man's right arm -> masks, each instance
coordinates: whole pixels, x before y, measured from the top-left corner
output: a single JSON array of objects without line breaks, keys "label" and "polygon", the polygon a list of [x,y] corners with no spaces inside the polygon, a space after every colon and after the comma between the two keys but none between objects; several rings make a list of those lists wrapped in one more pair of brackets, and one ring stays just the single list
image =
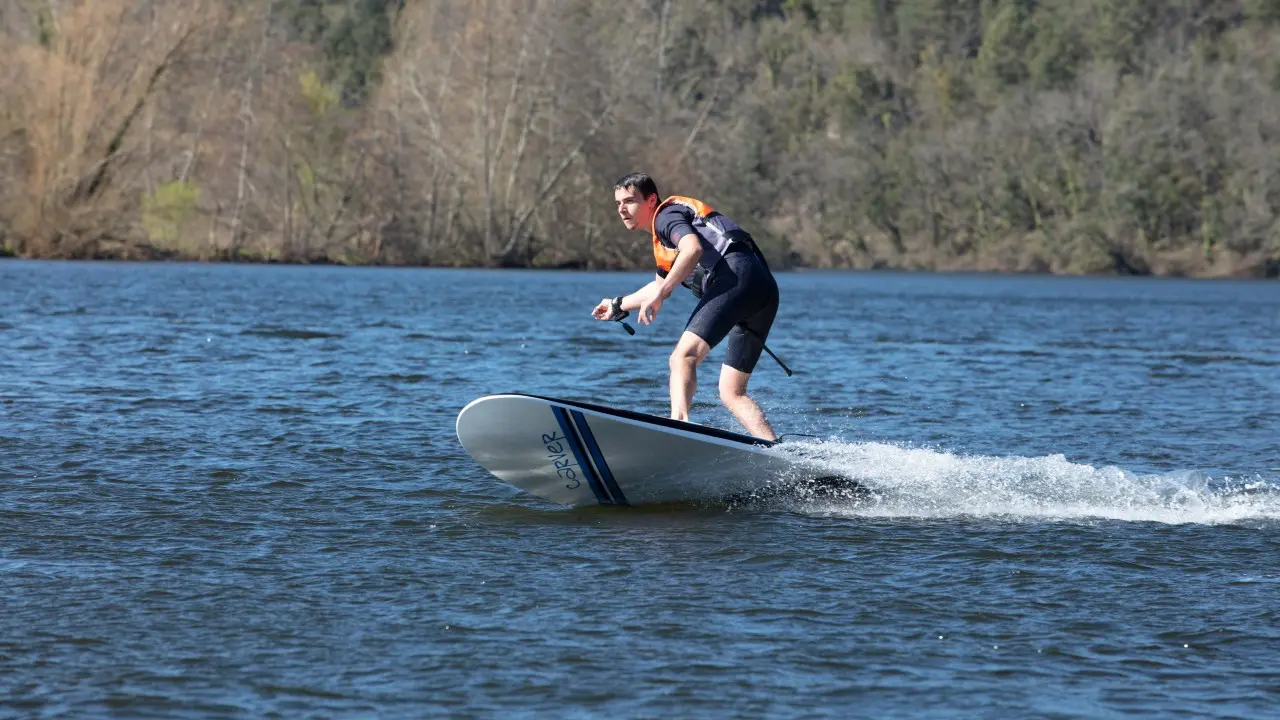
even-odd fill
[{"label": "man's right arm", "polygon": [[640,296],[651,291],[655,286],[661,287],[663,281],[661,277],[655,274],[655,279],[632,294],[623,297],[620,306],[622,310],[630,311],[634,311],[639,309],[642,303]]},{"label": "man's right arm", "polygon": [[[623,296],[618,308],[630,312],[639,309],[643,303],[643,297],[647,297],[647,293],[656,292],[655,288],[661,288],[663,278],[655,275],[655,279],[630,295]],[[593,311],[592,314],[596,319],[607,320],[611,318],[614,298],[603,298]]]}]

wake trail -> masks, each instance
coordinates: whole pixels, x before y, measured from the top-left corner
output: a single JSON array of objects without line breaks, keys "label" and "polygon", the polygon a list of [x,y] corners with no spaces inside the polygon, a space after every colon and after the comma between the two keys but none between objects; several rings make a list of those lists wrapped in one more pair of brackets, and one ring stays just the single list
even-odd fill
[{"label": "wake trail", "polygon": [[1097,467],[1068,461],[1062,454],[1039,457],[969,455],[888,444],[820,441],[785,443],[779,450],[819,465],[832,474],[855,480],[871,491],[871,497],[801,496],[803,511],[814,514],[868,517],[1013,517],[1071,519],[1107,519],[1144,522],[1217,524],[1280,519],[1280,479],[1256,474],[1249,477],[1212,477],[1196,470],[1158,474],[1137,474],[1112,466]]}]

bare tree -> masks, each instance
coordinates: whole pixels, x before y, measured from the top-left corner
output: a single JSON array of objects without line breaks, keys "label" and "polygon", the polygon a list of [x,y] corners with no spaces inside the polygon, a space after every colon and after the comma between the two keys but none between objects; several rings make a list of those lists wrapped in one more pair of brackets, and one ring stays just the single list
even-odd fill
[{"label": "bare tree", "polygon": [[80,1],[49,8],[50,36],[45,43],[27,43],[18,48],[17,104],[24,129],[27,174],[25,196],[15,212],[17,233],[31,240],[27,252],[73,256],[85,253],[112,227],[119,227],[119,204],[128,201],[119,196],[114,178],[137,153],[135,125],[144,108],[160,91],[167,72],[179,61],[208,17],[206,4],[201,0],[135,4],[117,0]]}]

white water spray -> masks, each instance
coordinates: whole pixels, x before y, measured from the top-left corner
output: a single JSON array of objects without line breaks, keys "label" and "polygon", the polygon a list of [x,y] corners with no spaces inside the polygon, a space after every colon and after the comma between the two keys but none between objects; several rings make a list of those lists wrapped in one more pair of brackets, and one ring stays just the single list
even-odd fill
[{"label": "white water spray", "polygon": [[784,448],[841,476],[856,480],[874,492],[874,497],[860,501],[820,500],[815,496],[803,509],[814,514],[871,517],[984,517],[1076,519],[1106,519],[1168,523],[1200,523],[1211,524],[1280,519],[1280,480],[1256,475],[1249,478],[1214,478],[1200,472],[1185,471],[1166,474],[1138,475],[1113,466],[1098,467],[1068,461],[1062,454],[1042,457],[1000,457],[969,455],[879,443],[830,442],[788,443]]}]

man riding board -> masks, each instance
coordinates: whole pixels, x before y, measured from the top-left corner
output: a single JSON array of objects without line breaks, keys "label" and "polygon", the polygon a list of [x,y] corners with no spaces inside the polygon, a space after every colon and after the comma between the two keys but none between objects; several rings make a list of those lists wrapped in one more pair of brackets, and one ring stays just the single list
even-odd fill
[{"label": "man riding board", "polygon": [[684,283],[699,299],[670,358],[671,418],[688,422],[689,409],[696,387],[696,367],[717,344],[729,338],[719,381],[720,400],[753,435],[770,440],[777,439],[761,408],[746,393],[748,381],[758,361],[778,309],[778,287],[768,265],[750,235],[726,217],[694,198],[674,196],[660,202],[656,183],[645,173],[631,173],[618,180],[614,188],[616,210],[628,230],[646,230],[650,233],[658,271],[655,280],[629,295],[603,299],[592,312],[595,319],[610,320],[622,311],[638,311],[639,323],[650,324],[674,289]]}]

